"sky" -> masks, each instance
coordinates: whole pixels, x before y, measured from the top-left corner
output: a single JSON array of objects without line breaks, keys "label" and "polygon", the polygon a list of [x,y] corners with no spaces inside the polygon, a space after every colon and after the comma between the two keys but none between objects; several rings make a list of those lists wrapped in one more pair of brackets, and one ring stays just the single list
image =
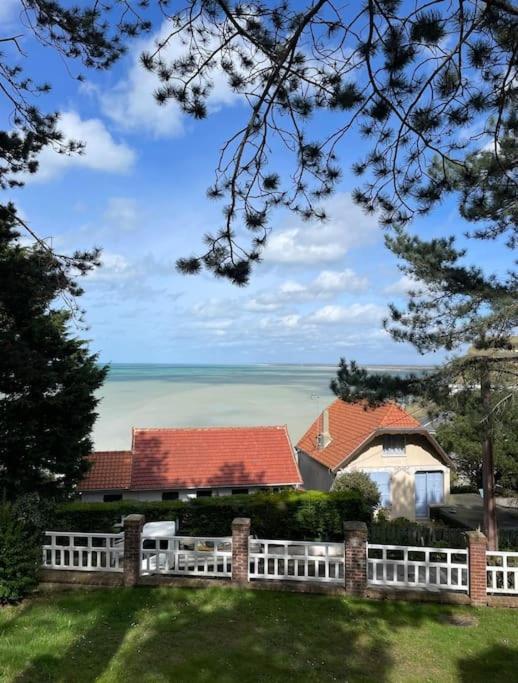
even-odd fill
[{"label": "sky", "polygon": [[[341,356],[367,364],[434,363],[442,356],[419,356],[410,346],[393,342],[381,327],[389,302],[402,303],[410,284],[384,246],[382,232],[373,216],[367,216],[350,200],[355,181],[348,169],[361,154],[360,141],[352,136],[339,153],[345,172],[336,193],[325,203],[328,219],[324,224],[305,223],[283,210],[273,216],[272,233],[261,264],[255,270],[248,288],[238,288],[207,273],[187,277],[174,271],[176,259],[202,250],[202,235],[221,224],[221,207],[206,197],[221,146],[246,118],[247,110],[221,78],[217,77],[207,120],[195,121],[184,116],[174,103],[159,108],[152,96],[157,81],[139,65],[139,53],[157,37],[153,34],[133,42],[126,56],[106,73],[83,72],[87,79],[82,84],[70,76],[78,70],[28,38],[21,39],[28,56],[25,63],[36,80],[50,80],[54,89],[37,101],[43,109],[62,111],[60,127],[66,136],[86,142],[83,156],[66,157],[47,148],[41,155],[39,173],[27,179],[26,187],[7,193],[36,232],[60,251],[99,246],[103,251],[103,266],[81,281],[85,291],[81,304],[86,311],[89,345],[105,362],[196,363],[336,363]],[[423,235],[462,233],[454,203],[449,202],[413,227]],[[0,0],[1,25],[16,28],[19,17],[19,0]],[[499,254],[480,244],[472,250],[489,267],[498,267]],[[311,123],[317,130],[330,124],[324,116]],[[7,121],[8,109],[0,102],[0,114]]]}]

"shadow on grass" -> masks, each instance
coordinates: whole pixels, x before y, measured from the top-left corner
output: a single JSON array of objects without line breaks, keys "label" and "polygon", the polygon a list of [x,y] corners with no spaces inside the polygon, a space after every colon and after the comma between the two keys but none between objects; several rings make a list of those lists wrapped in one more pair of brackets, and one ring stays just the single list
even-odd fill
[{"label": "shadow on grass", "polygon": [[393,649],[400,629],[416,629],[425,622],[436,623],[442,620],[449,608],[408,603],[379,603],[324,596],[211,588],[205,590],[141,588],[67,593],[42,598],[30,604],[6,625],[4,632],[10,643],[25,639],[27,652],[11,680],[21,683],[49,681],[83,682],[104,681],[215,681],[244,683],[248,681],[388,681],[394,666]]},{"label": "shadow on grass", "polygon": [[[29,664],[13,678],[18,683],[33,683],[45,681],[97,681],[107,668],[130,630],[136,626],[136,614],[156,606],[153,592],[143,597],[128,589],[62,593],[44,596],[26,606],[15,620],[11,620],[3,635],[13,637],[17,628],[34,634],[35,639],[39,638],[41,642],[40,648],[33,640],[34,650],[31,656],[31,642],[28,643]],[[70,641],[70,645],[61,647],[61,641]],[[49,604],[47,608],[42,607],[47,600]]]},{"label": "shadow on grass", "polygon": [[[502,645],[487,648],[474,657],[468,657],[464,658],[459,661],[459,680],[463,683],[471,683],[478,680],[489,681],[493,683],[501,681],[506,683],[518,679],[518,650]],[[518,613],[517,615],[517,629],[518,627]]]}]

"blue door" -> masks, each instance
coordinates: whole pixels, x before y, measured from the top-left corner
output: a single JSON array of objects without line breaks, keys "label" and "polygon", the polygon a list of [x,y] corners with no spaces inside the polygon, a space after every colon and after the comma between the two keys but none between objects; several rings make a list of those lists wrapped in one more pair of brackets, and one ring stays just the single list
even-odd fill
[{"label": "blue door", "polygon": [[391,493],[390,489],[391,473],[389,472],[379,471],[381,472],[369,472],[369,475],[372,481],[376,484],[378,489],[380,493],[380,503],[381,507],[390,507],[391,503]]},{"label": "blue door", "polygon": [[442,502],[444,489],[443,476],[443,472],[417,472],[415,475],[415,505],[416,517],[427,517],[429,514],[429,505]]}]

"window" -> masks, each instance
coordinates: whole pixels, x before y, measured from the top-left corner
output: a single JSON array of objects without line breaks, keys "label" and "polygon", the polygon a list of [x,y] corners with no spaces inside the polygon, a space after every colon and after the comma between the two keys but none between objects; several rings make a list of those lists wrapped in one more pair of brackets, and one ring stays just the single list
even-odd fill
[{"label": "window", "polygon": [[234,495],[248,494],[249,492],[248,488],[236,488],[231,490],[231,494]]},{"label": "window", "polygon": [[380,507],[390,507],[391,503],[391,490],[390,492],[391,472],[368,472],[368,474],[371,479],[377,486],[380,493]]},{"label": "window", "polygon": [[122,500],[122,494],[105,494],[103,497],[103,502],[117,502]]},{"label": "window", "polygon": [[166,491],[162,493],[162,501],[165,501],[178,500],[179,496],[179,495],[178,491]]},{"label": "window", "polygon": [[198,489],[196,493],[196,497],[211,497],[212,495],[212,490],[210,489]]},{"label": "window", "polygon": [[403,435],[385,435],[383,438],[383,454],[386,456],[396,456],[405,454],[405,439]]}]

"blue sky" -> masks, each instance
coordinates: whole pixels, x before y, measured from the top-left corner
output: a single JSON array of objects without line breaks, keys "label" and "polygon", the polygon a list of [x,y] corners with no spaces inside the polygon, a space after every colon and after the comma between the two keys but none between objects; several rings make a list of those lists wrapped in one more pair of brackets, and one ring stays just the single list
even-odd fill
[{"label": "blue sky", "polygon": [[[328,221],[323,224],[304,224],[284,211],[273,216],[271,241],[247,288],[240,289],[206,274],[188,278],[175,272],[174,260],[200,250],[202,235],[220,225],[220,207],[206,198],[220,146],[245,118],[246,110],[221,80],[216,80],[209,118],[198,123],[183,116],[174,103],[159,109],[151,96],[157,82],[137,64],[140,51],[154,36],[135,42],[128,53],[109,73],[87,73],[83,85],[72,79],[58,56],[26,40],[27,61],[36,79],[52,81],[53,93],[40,99],[41,108],[63,111],[61,125],[64,134],[86,142],[86,153],[80,157],[63,157],[48,149],[41,156],[40,171],[23,189],[8,192],[34,229],[61,250],[102,246],[104,266],[84,280],[87,336],[104,361],[123,362],[204,363],[302,362],[335,363],[341,355],[366,363],[433,363],[437,357],[420,357],[410,347],[392,342],[380,327],[389,301],[400,301],[409,285],[383,244],[383,237],[374,217],[367,217],[351,202],[350,193],[355,184],[348,167],[361,153],[359,140],[351,137],[340,151],[345,173],[337,193],[327,202]],[[422,235],[463,232],[453,202],[414,226]],[[500,251],[480,244],[472,250],[490,268],[499,268]],[[1,0],[0,21],[17,24],[18,0]],[[317,129],[329,126],[329,117],[311,123]],[[2,103],[0,112],[5,118],[8,112]]]}]

